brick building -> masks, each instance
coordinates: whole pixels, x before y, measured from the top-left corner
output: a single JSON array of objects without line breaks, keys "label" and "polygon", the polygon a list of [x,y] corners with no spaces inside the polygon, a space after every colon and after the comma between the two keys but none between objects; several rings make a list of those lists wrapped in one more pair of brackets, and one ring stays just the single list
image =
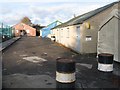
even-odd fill
[{"label": "brick building", "polygon": [[30,26],[23,23],[19,23],[13,26],[13,27],[15,30],[15,36],[25,36],[23,35],[30,36],[36,36],[36,29]]}]

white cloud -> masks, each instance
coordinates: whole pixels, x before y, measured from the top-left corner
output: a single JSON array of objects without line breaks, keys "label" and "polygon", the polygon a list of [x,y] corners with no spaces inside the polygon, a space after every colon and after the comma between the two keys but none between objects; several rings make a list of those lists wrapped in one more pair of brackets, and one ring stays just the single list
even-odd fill
[{"label": "white cloud", "polygon": [[36,17],[32,17],[31,21],[33,21],[31,22],[37,24],[42,20],[40,18]]},{"label": "white cloud", "polygon": [[1,0],[0,2],[42,2],[46,3],[53,2],[108,2],[119,1],[117,0],[88,0],[90,1],[86,0]]},{"label": "white cloud", "polygon": [[63,22],[64,22],[70,19],[71,17],[72,19],[74,14],[79,15],[84,13],[95,9],[101,6],[96,4],[97,5],[82,6],[80,6],[80,5],[76,3],[77,4],[63,4],[59,6],[53,6],[49,8],[45,7],[41,7],[39,8],[36,6],[32,7],[31,10],[32,13],[36,14],[37,19],[38,18],[41,18],[45,21],[42,22],[41,20],[42,24],[48,25],[46,24],[49,24],[51,22],[56,21],[54,20],[59,20]]},{"label": "white cloud", "polygon": [[[5,7],[1,7],[0,10],[1,11],[3,11],[0,14],[0,21],[2,21],[8,24],[15,24],[19,22],[22,17],[27,16],[30,18],[33,23],[38,24],[36,23],[43,25],[47,25],[56,20],[61,20],[59,21],[64,22],[68,20],[73,17],[74,14],[79,15],[95,9],[100,7],[106,4],[101,3],[103,4],[97,3],[79,3],[73,2],[75,3],[46,3],[48,4],[42,3],[43,4],[39,3],[17,3],[17,6],[16,3],[10,3],[10,5],[16,6],[11,8],[7,8],[6,4]],[[43,1],[45,0],[41,0]],[[53,1],[55,0],[51,0]]]}]

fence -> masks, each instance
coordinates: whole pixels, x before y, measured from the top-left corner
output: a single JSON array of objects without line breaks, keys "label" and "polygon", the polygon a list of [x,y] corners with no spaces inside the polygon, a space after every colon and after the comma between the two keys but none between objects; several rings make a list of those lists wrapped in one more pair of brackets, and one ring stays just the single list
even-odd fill
[{"label": "fence", "polygon": [[7,40],[13,37],[14,35],[14,29],[10,26],[3,23],[0,23],[0,42]]}]

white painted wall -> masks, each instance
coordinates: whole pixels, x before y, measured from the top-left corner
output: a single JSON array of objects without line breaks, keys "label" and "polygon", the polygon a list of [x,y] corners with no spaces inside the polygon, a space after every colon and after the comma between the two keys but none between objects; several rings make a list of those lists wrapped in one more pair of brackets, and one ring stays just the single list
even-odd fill
[{"label": "white painted wall", "polygon": [[[52,31],[56,38],[56,42],[60,43],[67,47],[72,49],[78,52],[80,52],[80,30],[80,25],[77,26],[69,26],[61,28],[53,29]],[[78,26],[79,26],[79,28],[77,28]]]}]

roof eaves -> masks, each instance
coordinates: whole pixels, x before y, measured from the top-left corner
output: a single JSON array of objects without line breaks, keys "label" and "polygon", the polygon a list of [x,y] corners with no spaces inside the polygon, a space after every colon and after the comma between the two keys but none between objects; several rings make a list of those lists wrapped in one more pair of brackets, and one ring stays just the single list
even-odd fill
[{"label": "roof eaves", "polygon": [[113,2],[115,3],[112,3],[102,7],[89,12],[79,17],[78,20],[72,22],[75,24],[77,24],[79,22],[84,21],[94,16],[103,11],[117,3],[118,2]]},{"label": "roof eaves", "polygon": [[[111,7],[115,4],[119,2],[114,2],[112,3],[97,9],[91,11],[84,14],[83,14],[71,19],[68,21],[62,24],[57,26],[58,27],[54,27],[55,30],[55,28],[64,27],[70,25],[74,25],[83,23],[84,21],[92,17],[105,10],[110,7]],[[66,25],[63,25],[64,24]]]}]

